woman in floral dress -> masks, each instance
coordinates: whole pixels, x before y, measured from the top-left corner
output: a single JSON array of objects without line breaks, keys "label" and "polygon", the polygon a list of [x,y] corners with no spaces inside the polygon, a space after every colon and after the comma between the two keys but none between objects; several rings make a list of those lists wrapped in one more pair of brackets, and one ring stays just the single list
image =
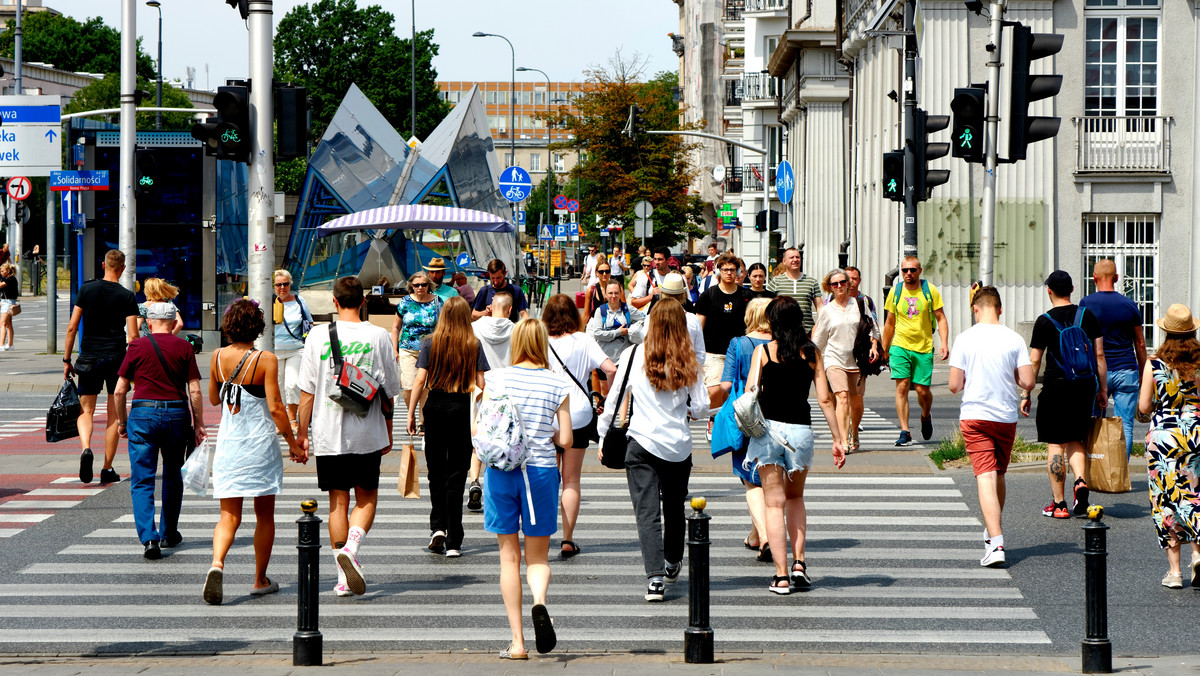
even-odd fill
[{"label": "woman in floral dress", "polygon": [[1189,541],[1192,547],[1191,586],[1200,588],[1200,429],[1197,413],[1200,402],[1196,380],[1200,377],[1200,342],[1196,338],[1196,330],[1200,323],[1183,304],[1173,304],[1157,324],[1166,336],[1155,354],[1147,361],[1141,381],[1139,408],[1142,413],[1152,414],[1151,427],[1147,437],[1146,449],[1149,493],[1160,547],[1166,550],[1170,570],[1160,583],[1165,587],[1177,589],[1182,587],[1180,544]]}]

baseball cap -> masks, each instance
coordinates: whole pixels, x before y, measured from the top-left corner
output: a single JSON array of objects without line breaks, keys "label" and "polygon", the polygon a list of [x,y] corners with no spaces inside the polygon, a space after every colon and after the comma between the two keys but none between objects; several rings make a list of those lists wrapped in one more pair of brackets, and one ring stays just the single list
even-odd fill
[{"label": "baseball cap", "polygon": [[1073,290],[1073,282],[1071,276],[1066,271],[1060,270],[1055,270],[1045,279],[1045,286],[1049,288],[1055,295],[1064,298],[1069,297]]},{"label": "baseball cap", "polygon": [[172,303],[164,302],[156,302],[147,304],[147,319],[172,320],[176,318],[176,308]]}]

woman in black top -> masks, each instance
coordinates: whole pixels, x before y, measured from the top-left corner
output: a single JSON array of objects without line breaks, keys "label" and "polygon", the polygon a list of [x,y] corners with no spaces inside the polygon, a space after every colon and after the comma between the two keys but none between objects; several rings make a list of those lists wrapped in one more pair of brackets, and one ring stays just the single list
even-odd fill
[{"label": "woman in black top", "polygon": [[11,263],[5,262],[0,265],[0,351],[9,351],[13,349],[14,333],[12,318],[12,310],[17,301],[19,293],[19,282],[15,274],[15,268]]},{"label": "woman in black top", "polygon": [[[802,326],[802,311],[795,299],[781,295],[770,302],[766,312],[773,340],[755,348],[747,381],[747,391],[757,388],[758,400],[769,433],[751,438],[746,458],[746,468],[757,467],[764,491],[766,533],[777,571],[768,589],[775,594],[789,594],[793,586],[808,587],[812,582],[806,571],[804,551],[806,526],[806,514],[803,498],[804,481],[811,464],[814,444],[808,398],[810,385],[815,383],[819,403],[834,440],[832,451],[836,467],[843,467],[845,460],[844,447],[836,440],[843,439],[825,376],[821,354],[810,341]],[[789,535],[792,543],[793,565],[786,571],[786,545]]]},{"label": "woman in black top", "polygon": [[761,263],[755,263],[749,266],[747,273],[747,278],[749,282],[749,292],[751,298],[774,298],[777,296],[776,292],[768,290],[764,287],[767,281],[767,271],[765,266]]}]

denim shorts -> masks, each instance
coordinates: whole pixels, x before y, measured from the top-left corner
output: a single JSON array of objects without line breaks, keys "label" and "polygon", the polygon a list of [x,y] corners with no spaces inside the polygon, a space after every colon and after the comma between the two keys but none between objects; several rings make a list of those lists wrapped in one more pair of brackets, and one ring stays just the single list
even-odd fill
[{"label": "denim shorts", "polygon": [[804,470],[811,465],[814,447],[814,439],[811,426],[785,423],[766,419],[766,425],[779,436],[786,440],[793,450],[788,450],[774,440],[770,432],[759,437],[751,437],[744,466],[759,468],[764,465],[779,465],[788,473]]},{"label": "denim shorts", "polygon": [[551,536],[557,531],[559,484],[559,473],[557,468],[526,465],[536,524],[531,523],[530,502],[526,495],[526,485],[522,470],[504,471],[487,466],[484,487],[484,530],[496,534],[515,534],[522,531],[526,536]]}]

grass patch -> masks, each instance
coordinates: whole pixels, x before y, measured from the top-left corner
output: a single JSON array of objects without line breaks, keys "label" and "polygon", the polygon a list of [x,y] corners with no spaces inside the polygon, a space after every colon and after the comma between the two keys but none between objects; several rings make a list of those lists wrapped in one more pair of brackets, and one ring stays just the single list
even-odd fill
[{"label": "grass patch", "polygon": [[[967,454],[964,442],[960,432],[955,432],[954,436],[942,439],[928,456],[940,469],[945,469],[944,465],[965,458]],[[1018,435],[1015,439],[1011,458],[1013,462],[1027,462],[1041,460],[1045,460],[1047,456],[1047,449],[1046,444],[1028,441]],[[1136,444],[1134,454],[1138,453]]]},{"label": "grass patch", "polygon": [[1146,450],[1144,443],[1137,443],[1135,442],[1132,446],[1131,456],[1144,457]]}]

